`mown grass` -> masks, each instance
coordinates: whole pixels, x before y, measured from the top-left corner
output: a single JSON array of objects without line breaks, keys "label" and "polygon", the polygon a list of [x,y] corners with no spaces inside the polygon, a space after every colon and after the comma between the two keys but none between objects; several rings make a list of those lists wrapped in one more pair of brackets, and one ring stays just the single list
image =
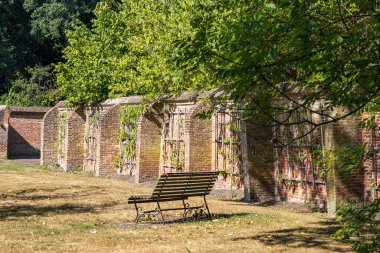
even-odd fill
[{"label": "mown grass", "polygon": [[[331,237],[338,226],[323,214],[307,212],[279,205],[268,207],[256,206],[241,202],[210,197],[209,206],[214,215],[213,220],[175,223],[164,225],[155,224],[134,226],[130,223],[135,217],[134,207],[126,204],[127,196],[134,194],[147,194],[152,190],[152,186],[140,184],[132,184],[119,180],[43,170],[36,166],[22,164],[17,162],[0,160],[0,252],[307,252],[348,252],[350,247]],[[193,202],[201,204],[201,199],[194,198]],[[177,213],[167,213],[168,216],[173,216]]]}]

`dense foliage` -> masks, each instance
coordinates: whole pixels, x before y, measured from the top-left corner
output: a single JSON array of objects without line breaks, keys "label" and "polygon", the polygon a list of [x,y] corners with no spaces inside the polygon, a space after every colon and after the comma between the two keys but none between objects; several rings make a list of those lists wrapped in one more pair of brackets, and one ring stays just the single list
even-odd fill
[{"label": "dense foliage", "polygon": [[[91,10],[95,7],[96,0],[88,0],[84,1],[74,0],[50,0],[46,1],[38,0],[24,0],[20,1],[8,0],[0,0],[0,95],[2,95],[1,103],[6,103],[20,105],[49,105],[54,104],[56,100],[50,100],[50,96],[44,96],[47,87],[52,87],[55,91],[56,87],[55,83],[50,82],[56,79],[50,70],[49,64],[59,61],[61,58],[61,51],[66,45],[65,30],[70,28],[72,22],[78,19],[82,20],[87,25],[92,16]],[[45,72],[44,75],[48,74],[45,69],[49,69],[49,79],[48,83],[35,82],[30,79],[34,76],[40,75],[42,68]],[[41,91],[41,93],[33,93],[44,100],[42,101],[36,98],[32,100],[25,99],[28,92],[36,92]]]},{"label": "dense foliage", "polygon": [[[267,102],[267,97],[279,97],[292,100],[291,95],[296,92],[304,94],[301,103],[293,102],[292,110],[311,106],[315,101],[324,100],[326,108],[341,106],[351,106],[353,112],[369,105],[379,107],[380,74],[379,70],[380,36],[380,8],[377,1],[361,1],[357,0],[341,1],[239,1],[215,1],[209,0],[195,5],[197,15],[191,18],[192,33],[181,41],[180,52],[177,62],[185,67],[187,73],[197,74],[205,66],[213,73],[219,77],[219,85],[229,92],[235,100],[247,99],[254,104],[256,109],[273,113]],[[258,97],[266,98],[261,101]]]},{"label": "dense foliage", "polygon": [[19,72],[16,76],[15,79],[11,81],[10,86],[6,94],[0,97],[2,105],[3,104],[25,106],[49,106],[54,105],[59,102],[62,98],[60,94],[59,90],[56,86],[55,78],[52,72],[52,68],[49,66],[44,67],[26,68],[27,72],[22,76]]},{"label": "dense foliage", "polygon": [[64,93],[74,103],[98,101],[110,96],[154,93],[158,94],[175,90],[200,88],[221,87],[229,93],[233,99],[239,100],[247,98],[261,109],[266,109],[267,103],[256,98],[257,93],[266,98],[278,96],[289,98],[293,91],[302,91],[306,94],[300,107],[309,106],[316,100],[324,99],[327,107],[349,105],[358,110],[372,102],[378,105],[379,75],[378,61],[379,57],[379,8],[376,1],[263,1],[192,1],[174,2],[145,0],[136,2],[126,1],[119,3],[107,1],[97,7],[92,30],[81,24],[69,34],[70,44],[64,51],[65,62],[58,67],[58,79],[63,88]]},{"label": "dense foliage", "polygon": [[[87,103],[96,102],[109,97],[137,94],[156,95],[188,88],[194,89],[198,88],[189,76],[173,62],[177,50],[175,46],[177,41],[188,33],[190,28],[191,6],[187,0],[179,2],[157,1],[150,0],[138,1],[108,1],[98,5],[95,11],[95,17],[91,29],[79,23],[75,30],[69,33],[69,45],[64,51],[64,62],[57,66],[58,81],[62,88],[63,94],[68,97],[68,101],[72,103]],[[201,87],[209,87],[211,82],[204,82]]]},{"label": "dense foliage", "polygon": [[354,249],[358,252],[362,252],[364,253],[371,252],[380,252],[380,221],[379,217],[380,203],[380,199],[376,199],[373,203],[363,206],[358,204],[354,202],[349,202],[343,203],[337,213],[337,217],[338,221],[342,224],[342,229],[337,231],[337,235],[345,239],[353,237],[357,239],[353,241],[354,245]]}]

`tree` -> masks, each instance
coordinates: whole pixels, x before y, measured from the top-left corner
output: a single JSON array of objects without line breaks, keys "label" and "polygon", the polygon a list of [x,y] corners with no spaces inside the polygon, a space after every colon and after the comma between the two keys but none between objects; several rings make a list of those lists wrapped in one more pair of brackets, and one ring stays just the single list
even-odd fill
[{"label": "tree", "polygon": [[[200,1],[193,6],[195,14],[191,20],[192,27],[187,37],[180,40],[177,47],[178,56],[176,61],[189,75],[202,76],[206,69],[208,74],[217,76],[218,86],[222,87],[232,101],[244,103],[248,106],[247,120],[254,119],[258,115],[270,117],[270,126],[288,125],[291,115],[303,110],[324,116],[325,120],[322,123],[306,117],[290,124],[310,124],[312,131],[322,124],[333,123],[353,114],[365,111],[374,114],[380,110],[380,5],[379,1],[344,0],[316,1],[211,1]],[[348,204],[342,206],[338,213],[338,218],[343,228],[336,234],[344,238],[357,237],[358,239],[354,244],[354,249],[360,252],[380,252],[379,233],[379,200],[366,205]],[[338,116],[329,114],[334,108],[347,108],[346,112]],[[322,101],[324,113],[312,108],[316,101]],[[285,107],[271,102],[280,99],[285,102]],[[348,149],[338,160],[352,155]],[[363,167],[362,160],[356,160],[355,164],[359,163]],[[303,136],[296,136],[291,142]],[[332,152],[341,153],[343,149]],[[282,120],[278,115],[285,115]],[[377,132],[380,127],[375,125]],[[346,174],[349,167],[345,166]]]},{"label": "tree", "polygon": [[[190,11],[191,1],[173,2],[148,0],[140,1],[108,1],[100,3],[94,12],[96,17],[93,21],[91,29],[79,23],[74,30],[68,33],[69,45],[64,51],[64,62],[60,63],[56,68],[58,80],[64,94],[70,103],[89,103],[98,102],[109,97],[125,96],[138,94],[142,94],[153,97],[157,95],[189,88],[193,89],[198,88],[189,84],[188,76],[172,62],[176,53],[174,45],[177,40],[185,35],[190,27],[188,20],[192,15]],[[204,82],[201,87],[208,86]]]},{"label": "tree", "polygon": [[[352,107],[347,115],[372,106],[379,109],[380,70],[379,66],[380,42],[380,11],[378,1],[248,1],[200,1],[194,5],[196,15],[191,19],[192,33],[179,43],[179,51],[178,64],[186,69],[186,73],[196,74],[207,65],[208,72],[218,76],[218,84],[236,101],[249,98],[249,102],[254,104],[255,109],[273,116],[277,112],[269,106],[267,101],[262,101],[257,97],[280,97],[290,101],[294,105],[287,111],[294,111],[298,109],[311,109],[311,105],[316,101],[325,101],[325,108],[330,109],[334,107],[347,106]],[[303,94],[299,102],[292,100],[292,94],[296,91]],[[325,115],[328,119],[325,124],[337,120]],[[280,108],[282,113],[284,108]]]},{"label": "tree", "polygon": [[14,105],[23,106],[53,106],[61,100],[62,98],[58,89],[56,85],[55,78],[52,72],[52,67],[48,66],[44,67],[27,68],[27,75],[18,74],[16,78],[12,81],[9,89],[7,93],[0,97],[0,104]]}]

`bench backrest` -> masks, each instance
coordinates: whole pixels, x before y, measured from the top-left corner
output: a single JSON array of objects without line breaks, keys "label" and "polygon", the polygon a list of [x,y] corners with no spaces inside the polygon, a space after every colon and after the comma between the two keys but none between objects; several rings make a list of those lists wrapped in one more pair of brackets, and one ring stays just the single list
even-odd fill
[{"label": "bench backrest", "polygon": [[152,195],[160,198],[181,197],[204,196],[209,194],[218,176],[218,172],[213,171],[211,172],[200,172],[178,173],[169,173],[161,175],[155,188]]}]

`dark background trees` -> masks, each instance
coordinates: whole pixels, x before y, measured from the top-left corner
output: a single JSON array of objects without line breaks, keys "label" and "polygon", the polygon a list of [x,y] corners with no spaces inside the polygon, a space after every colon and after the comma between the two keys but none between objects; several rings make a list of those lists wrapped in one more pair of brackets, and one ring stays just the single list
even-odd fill
[{"label": "dark background trees", "polygon": [[55,78],[52,72],[51,64],[60,61],[62,56],[61,50],[66,46],[66,40],[65,31],[70,28],[72,23],[76,20],[81,20],[84,24],[89,25],[92,17],[92,11],[96,4],[96,0],[87,0],[83,1],[75,0],[51,0],[47,1],[37,0],[0,0],[0,94],[2,103],[22,105],[53,105],[59,98]]}]

